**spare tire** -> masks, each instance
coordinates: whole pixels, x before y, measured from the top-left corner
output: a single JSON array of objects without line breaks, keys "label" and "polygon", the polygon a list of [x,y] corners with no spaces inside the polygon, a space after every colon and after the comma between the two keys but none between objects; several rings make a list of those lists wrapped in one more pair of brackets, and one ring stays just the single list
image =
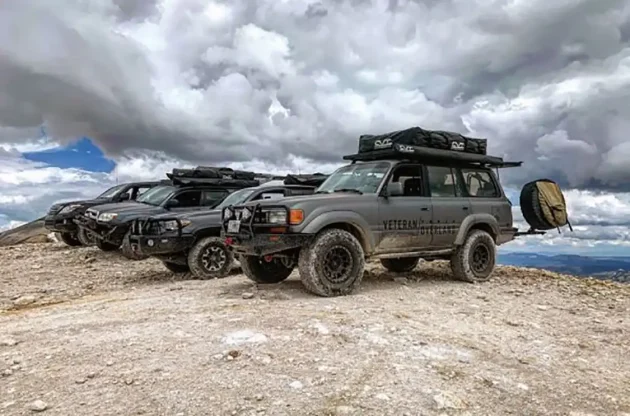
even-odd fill
[{"label": "spare tire", "polygon": [[528,183],[523,186],[520,196],[520,202],[521,211],[525,220],[533,230],[547,230],[560,227],[568,224],[565,199],[559,187],[554,181],[547,179],[540,179]]}]

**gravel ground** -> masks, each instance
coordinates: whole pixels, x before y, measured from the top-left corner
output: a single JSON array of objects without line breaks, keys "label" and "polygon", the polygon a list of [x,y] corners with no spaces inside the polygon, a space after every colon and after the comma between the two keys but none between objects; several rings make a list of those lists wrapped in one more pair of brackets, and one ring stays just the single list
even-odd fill
[{"label": "gravel ground", "polygon": [[297,275],[278,285],[256,286],[238,274],[216,281],[197,281],[168,273],[157,260],[135,262],[91,248],[72,249],[58,244],[31,244],[0,249],[2,272],[0,279],[0,415],[362,415],[630,415],[630,361],[626,358],[630,343],[630,285],[560,276],[554,273],[500,266],[489,283],[474,285],[451,281],[446,263],[426,263],[405,277],[396,276],[372,263],[360,291],[343,298],[317,298],[303,291]]}]

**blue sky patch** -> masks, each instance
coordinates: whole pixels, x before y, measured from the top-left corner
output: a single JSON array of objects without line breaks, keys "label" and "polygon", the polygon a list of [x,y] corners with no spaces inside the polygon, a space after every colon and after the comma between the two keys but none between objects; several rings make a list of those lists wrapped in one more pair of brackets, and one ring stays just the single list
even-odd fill
[{"label": "blue sky patch", "polygon": [[114,161],[107,159],[102,151],[89,138],[85,137],[75,142],[68,145],[46,150],[21,153],[23,157],[28,160],[45,163],[55,167],[64,169],[73,168],[80,169],[91,172],[101,172],[108,173],[112,172],[116,165]]}]

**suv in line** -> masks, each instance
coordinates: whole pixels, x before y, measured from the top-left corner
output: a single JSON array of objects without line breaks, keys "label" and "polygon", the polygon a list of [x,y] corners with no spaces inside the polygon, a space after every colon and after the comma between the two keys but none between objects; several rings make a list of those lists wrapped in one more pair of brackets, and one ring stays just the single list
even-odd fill
[{"label": "suv in line", "polygon": [[[410,138],[397,133],[383,139],[371,136],[372,144],[360,143],[360,153],[343,157],[353,162],[336,170],[312,195],[277,201],[255,201],[224,208],[222,218],[224,239],[239,258],[244,274],[257,283],[276,283],[287,279],[297,265],[302,283],[308,291],[320,296],[335,296],[351,294],[359,285],[363,276],[365,258],[376,258],[391,272],[408,272],[415,268],[420,260],[449,259],[455,278],[470,282],[481,282],[489,279],[495,265],[495,246],[503,244],[522,234],[513,226],[512,207],[492,169],[519,166],[523,162],[504,162],[501,158],[432,147],[426,134],[421,145],[414,145],[415,136]],[[457,149],[470,148],[462,135],[454,138],[447,136],[442,145]]]},{"label": "suv in line", "polygon": [[86,209],[97,205],[135,200],[144,193],[150,189],[160,184],[160,181],[152,181],[150,182],[136,182],[119,184],[108,189],[93,199],[85,200],[68,201],[52,205],[46,215],[44,221],[45,228],[56,233],[61,241],[70,246],[88,246],[95,243],[92,233],[88,232],[77,227],[73,220],[78,216],[84,213]]},{"label": "suv in line", "polygon": [[[233,254],[225,245],[221,236],[221,209],[227,206],[252,201],[265,201],[312,194],[316,186],[299,184],[284,184],[287,182],[274,180],[255,187],[238,190],[230,195],[211,211],[176,214],[171,213],[155,215],[145,218],[136,219],[132,225],[129,240],[132,250],[140,256],[152,256],[161,260],[166,268],[175,273],[184,273],[191,272],[193,276],[199,279],[221,278],[229,274],[234,262]],[[320,183],[327,177],[322,175]]]},{"label": "suv in line", "polygon": [[170,180],[168,183],[152,188],[134,201],[106,204],[94,206],[86,210],[84,214],[77,217],[74,221],[80,229],[90,232],[95,236],[97,246],[104,251],[112,251],[120,249],[123,255],[129,259],[140,260],[147,257],[134,253],[129,244],[128,236],[132,222],[137,218],[166,213],[186,213],[211,210],[230,194],[238,189],[259,185],[259,180],[249,178],[254,174],[246,175],[245,180],[238,177],[229,177],[210,168],[199,167],[191,170],[176,170],[171,174],[167,174]]}]

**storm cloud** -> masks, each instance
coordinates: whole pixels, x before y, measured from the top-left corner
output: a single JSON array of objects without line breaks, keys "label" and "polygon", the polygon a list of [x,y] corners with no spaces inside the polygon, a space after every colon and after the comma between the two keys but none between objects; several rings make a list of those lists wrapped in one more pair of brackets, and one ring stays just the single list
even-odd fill
[{"label": "storm cloud", "polygon": [[435,1],[389,0],[346,0],[283,2],[275,0],[242,1],[172,0],[151,1],[69,0],[62,5],[53,0],[24,0],[0,3],[0,141],[32,140],[42,124],[50,136],[62,142],[84,134],[94,138],[109,155],[118,156],[137,152],[158,152],[192,163],[244,162],[253,158],[271,164],[281,164],[290,154],[317,163],[339,163],[342,155],[356,151],[358,135],[417,126],[455,131],[489,139],[489,153],[526,163],[501,175],[506,182],[515,184],[541,177],[551,177],[572,188],[630,190],[630,3],[624,0]]}]

